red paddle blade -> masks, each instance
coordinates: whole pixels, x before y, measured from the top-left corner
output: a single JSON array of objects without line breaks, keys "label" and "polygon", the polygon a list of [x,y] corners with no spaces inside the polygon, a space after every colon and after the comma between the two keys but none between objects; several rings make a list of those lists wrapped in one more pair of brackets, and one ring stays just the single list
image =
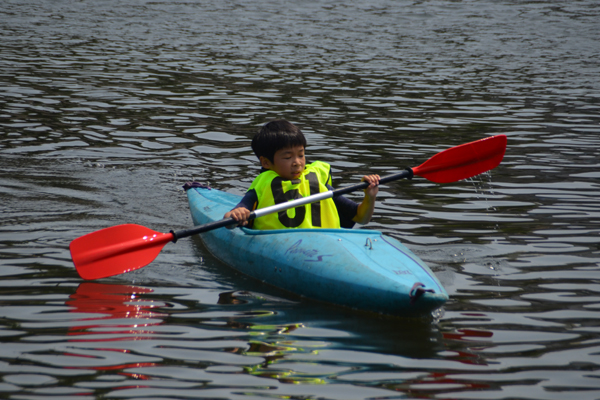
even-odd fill
[{"label": "red paddle blade", "polygon": [[124,224],[96,231],[73,240],[70,245],[70,252],[78,274],[84,279],[98,279],[132,271],[143,267],[154,260],[166,243],[174,239],[173,233],[160,233],[139,225],[131,224]]},{"label": "red paddle blade", "polygon": [[413,169],[413,173],[436,183],[445,183],[454,182],[469,178],[492,169],[499,165],[503,158],[506,150],[507,138],[505,135],[497,135],[461,145],[445,150],[435,155],[421,165]]}]

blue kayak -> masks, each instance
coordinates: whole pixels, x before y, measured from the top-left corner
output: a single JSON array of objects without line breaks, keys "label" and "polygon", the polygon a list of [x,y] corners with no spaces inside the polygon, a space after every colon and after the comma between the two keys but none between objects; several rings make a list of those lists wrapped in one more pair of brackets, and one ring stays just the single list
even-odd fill
[{"label": "blue kayak", "polygon": [[[413,253],[398,241],[377,231],[356,229],[312,229],[256,230],[244,228],[227,229],[221,228],[202,233],[201,237],[208,250],[217,258],[242,273],[274,286],[308,298],[346,307],[385,314],[410,317],[428,316],[448,300],[448,294],[428,266]],[[194,187],[186,190],[194,224],[201,225],[222,219],[223,215],[240,202],[240,196],[213,189]]]}]

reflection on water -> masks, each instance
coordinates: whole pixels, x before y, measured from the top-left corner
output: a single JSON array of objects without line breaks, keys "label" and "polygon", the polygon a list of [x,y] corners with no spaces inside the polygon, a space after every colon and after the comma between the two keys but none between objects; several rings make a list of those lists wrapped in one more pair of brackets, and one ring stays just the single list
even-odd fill
[{"label": "reflection on water", "polygon": [[[166,306],[166,304],[152,301],[146,302],[138,296],[152,292],[153,289],[121,285],[111,285],[89,282],[82,282],[66,304],[72,308],[72,312],[82,314],[81,325],[70,328],[69,335],[75,336],[84,335],[94,335],[93,338],[86,337],[85,339],[73,338],[72,341],[111,341],[118,340],[122,337],[135,332],[139,337],[139,333],[152,333],[152,327],[160,324],[160,319],[168,314],[153,313],[151,309]],[[99,314],[96,318],[92,317],[95,314]]]},{"label": "reflection on water", "polygon": [[[526,398],[531,399],[598,398],[598,343],[600,210],[598,177],[600,114],[599,6],[592,0],[573,2],[413,2],[403,1],[275,3],[271,2],[71,1],[5,0],[0,5],[0,310],[0,397],[11,398],[329,398]],[[191,220],[181,185],[192,178],[240,194],[259,170],[249,145],[252,134],[266,120],[283,117],[299,124],[309,140],[309,160],[321,159],[334,165],[334,186],[353,183],[367,171],[387,174],[418,164],[445,148],[499,133],[509,136],[507,155],[499,168],[466,182],[438,186],[422,179],[382,186],[374,221],[369,225],[403,241],[433,268],[452,298],[435,321],[397,320],[358,314],[293,297],[240,276],[215,260],[196,238],[167,245],[152,265],[102,282],[81,282],[70,261],[67,244],[75,237],[113,224],[138,223],[160,231],[190,227]]]}]

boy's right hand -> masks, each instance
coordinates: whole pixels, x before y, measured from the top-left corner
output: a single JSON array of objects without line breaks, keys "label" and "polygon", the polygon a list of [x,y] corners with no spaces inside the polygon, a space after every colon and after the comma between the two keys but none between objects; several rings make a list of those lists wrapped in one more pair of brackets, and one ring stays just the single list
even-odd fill
[{"label": "boy's right hand", "polygon": [[224,219],[232,218],[238,222],[238,225],[233,224],[226,227],[231,230],[237,226],[244,226],[248,225],[248,219],[251,213],[250,210],[243,207],[238,207],[228,212],[224,215]]}]

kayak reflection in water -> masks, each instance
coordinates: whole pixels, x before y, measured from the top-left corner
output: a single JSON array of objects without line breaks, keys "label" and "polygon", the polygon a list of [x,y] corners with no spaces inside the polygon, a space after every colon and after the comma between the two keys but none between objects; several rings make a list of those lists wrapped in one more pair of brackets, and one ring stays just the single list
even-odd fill
[{"label": "kayak reflection in water", "polygon": [[[254,180],[245,195],[237,206],[225,214],[223,218],[232,218],[238,222],[238,226],[247,226],[251,211],[283,203],[296,199],[333,190],[330,165],[320,161],[306,164],[305,152],[307,141],[299,128],[286,120],[274,120],[264,125],[252,140],[252,148],[262,167],[261,172]],[[380,179],[379,175],[365,175],[362,179],[370,184],[364,191],[365,195],[360,204],[341,196],[326,199],[310,204],[256,218],[252,223],[254,229],[323,228],[352,228],[355,223],[364,224],[369,222],[373,214]]]}]

